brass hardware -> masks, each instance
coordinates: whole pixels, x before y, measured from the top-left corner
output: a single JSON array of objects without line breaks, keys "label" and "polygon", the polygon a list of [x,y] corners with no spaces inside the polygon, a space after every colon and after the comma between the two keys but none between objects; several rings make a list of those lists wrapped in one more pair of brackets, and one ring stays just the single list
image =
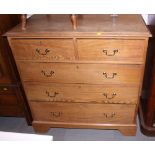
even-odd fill
[{"label": "brass hardware", "polygon": [[62,113],[63,112],[50,112],[53,118],[54,117],[61,117]]},{"label": "brass hardware", "polygon": [[103,114],[105,117],[106,118],[112,118],[117,114],[114,112],[110,113],[112,114],[103,113]]},{"label": "brass hardware", "polygon": [[108,56],[114,56],[118,51],[118,49],[114,50],[113,49],[113,54],[108,54],[108,50],[103,50],[102,52],[106,54]]},{"label": "brass hardware", "polygon": [[42,70],[41,72],[44,76],[49,77],[51,77],[54,73],[54,71],[50,71],[50,73],[48,74],[44,71]]},{"label": "brass hardware", "polygon": [[118,74],[116,73],[112,73],[112,76],[107,76],[109,75],[105,72],[103,72],[103,75],[106,76],[104,77],[108,79],[112,79]]},{"label": "brass hardware", "polygon": [[52,98],[55,97],[56,97],[56,95],[60,94],[56,92],[54,92],[52,96],[51,93],[47,91],[46,92],[47,96]]},{"label": "brass hardware", "polygon": [[116,95],[116,93],[114,93],[110,96],[112,97],[108,97],[108,94],[107,93],[103,93],[103,94],[106,98],[107,99],[113,99]]},{"label": "brass hardware", "polygon": [[0,87],[0,90],[3,91],[7,91],[9,89],[6,87]]},{"label": "brass hardware", "polygon": [[6,91],[9,89],[5,87],[4,86],[3,90]]},{"label": "brass hardware", "polygon": [[43,53],[41,53],[41,50],[37,48],[36,51],[38,54],[43,55],[47,55],[48,51],[49,52],[51,51],[49,49],[45,49],[45,52]]}]

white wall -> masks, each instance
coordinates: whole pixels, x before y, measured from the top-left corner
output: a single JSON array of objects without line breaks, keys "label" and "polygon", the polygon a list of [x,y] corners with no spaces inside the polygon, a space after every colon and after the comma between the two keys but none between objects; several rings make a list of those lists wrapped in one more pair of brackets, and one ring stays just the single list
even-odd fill
[{"label": "white wall", "polygon": [[[147,25],[155,25],[155,14],[142,14],[142,16],[144,20]],[[34,14],[28,14],[27,17],[28,18]]]}]

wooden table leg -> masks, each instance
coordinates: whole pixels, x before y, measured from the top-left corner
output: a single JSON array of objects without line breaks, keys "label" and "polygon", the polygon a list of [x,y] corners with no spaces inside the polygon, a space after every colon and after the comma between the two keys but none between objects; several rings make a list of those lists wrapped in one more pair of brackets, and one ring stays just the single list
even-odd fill
[{"label": "wooden table leg", "polygon": [[22,14],[21,16],[21,20],[22,24],[21,22],[22,26],[22,28],[21,26],[22,30],[26,30],[26,24],[27,14]]},{"label": "wooden table leg", "polygon": [[71,20],[73,27],[74,30],[78,29],[77,28],[77,18],[75,14],[72,14],[71,16]]}]

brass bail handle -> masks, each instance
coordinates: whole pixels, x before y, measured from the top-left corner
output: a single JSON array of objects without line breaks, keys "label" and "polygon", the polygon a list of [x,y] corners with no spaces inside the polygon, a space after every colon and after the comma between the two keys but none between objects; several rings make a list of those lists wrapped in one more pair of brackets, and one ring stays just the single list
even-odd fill
[{"label": "brass bail handle", "polygon": [[114,93],[112,94],[110,98],[109,95],[107,93],[103,93],[103,96],[105,96],[107,100],[108,99],[112,99],[118,94]]},{"label": "brass bail handle", "polygon": [[61,112],[50,112],[53,118],[54,117],[61,117],[63,113]]},{"label": "brass bail handle", "polygon": [[47,96],[52,98],[55,97],[56,97],[56,95],[60,94],[56,92],[53,93],[53,94],[47,91],[46,92]]},{"label": "brass bail handle", "polygon": [[104,72],[103,71],[103,76],[104,74],[105,78],[109,79],[113,79],[117,74],[118,73],[112,73],[112,76],[108,76],[108,73]]},{"label": "brass bail handle", "polygon": [[103,114],[105,117],[106,118],[114,118],[116,114],[115,112],[110,113],[112,114],[103,113]]},{"label": "brass bail handle", "polygon": [[42,51],[38,48],[36,48],[36,52],[41,55],[46,55],[51,51],[49,49],[45,49],[45,51],[44,52],[40,52]]},{"label": "brass bail handle", "polygon": [[52,77],[54,73],[55,72],[51,70],[49,74],[45,71],[43,69],[41,72],[44,76],[48,77]]},{"label": "brass bail handle", "polygon": [[117,52],[118,54],[118,49],[113,50],[113,53],[112,54],[108,53],[108,50],[103,49],[103,51],[102,52],[106,54],[104,55],[110,56],[114,56]]}]

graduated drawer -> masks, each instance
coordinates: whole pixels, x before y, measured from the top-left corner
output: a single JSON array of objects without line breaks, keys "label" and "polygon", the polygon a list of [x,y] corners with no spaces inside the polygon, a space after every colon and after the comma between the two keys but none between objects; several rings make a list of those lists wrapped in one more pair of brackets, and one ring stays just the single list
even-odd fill
[{"label": "graduated drawer", "polygon": [[140,65],[124,65],[104,64],[85,64],[65,63],[43,63],[23,62],[18,62],[18,65],[20,70],[21,76],[24,81],[45,82],[67,83],[80,83],[101,84],[139,84],[139,83],[141,79],[141,70],[142,66]]},{"label": "graduated drawer", "polygon": [[44,121],[59,122],[78,123],[127,123],[133,123],[134,121],[135,111],[136,105],[126,105],[106,104],[89,104],[75,103],[77,104],[71,103],[62,103],[44,102],[30,102],[30,106],[32,114],[33,120],[38,121]]},{"label": "graduated drawer", "polygon": [[74,49],[73,40],[71,39],[11,39],[11,47],[14,55],[17,60],[43,60],[54,61],[73,60],[75,59],[74,54]]},{"label": "graduated drawer", "polygon": [[67,84],[37,83],[24,83],[24,85],[28,99],[31,101],[44,101],[63,102],[81,102],[106,103],[125,104],[136,104],[137,102],[139,89],[138,87],[118,86],[120,85],[113,86],[115,85],[93,85],[71,84]]},{"label": "graduated drawer", "polygon": [[80,61],[81,60],[86,60],[105,61],[120,61],[124,62],[141,63],[144,61],[145,55],[145,50],[146,44],[145,40],[135,40],[117,39],[78,39],[77,42],[78,52]]}]

